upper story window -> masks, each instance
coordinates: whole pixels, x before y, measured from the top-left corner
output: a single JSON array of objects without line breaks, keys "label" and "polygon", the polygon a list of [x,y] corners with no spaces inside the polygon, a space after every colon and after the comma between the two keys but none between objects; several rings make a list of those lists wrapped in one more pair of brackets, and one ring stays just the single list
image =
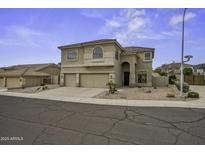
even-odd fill
[{"label": "upper story window", "polygon": [[118,51],[115,51],[115,59],[118,60],[119,59],[119,55]]},{"label": "upper story window", "polygon": [[93,54],[93,59],[99,59],[103,58],[103,51],[101,47],[96,47],[95,49],[94,47]]},{"label": "upper story window", "polygon": [[145,61],[151,61],[152,60],[152,56],[151,52],[145,52]]},{"label": "upper story window", "polygon": [[76,60],[77,58],[77,52],[75,51],[68,51],[67,55],[67,59],[70,60]]}]

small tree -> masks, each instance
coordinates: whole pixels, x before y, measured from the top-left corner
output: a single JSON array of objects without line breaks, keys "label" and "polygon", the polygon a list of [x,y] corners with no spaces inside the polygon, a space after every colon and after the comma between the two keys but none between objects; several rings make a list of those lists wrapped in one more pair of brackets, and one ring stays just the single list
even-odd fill
[{"label": "small tree", "polygon": [[114,94],[117,90],[116,89],[116,85],[112,80],[108,82],[107,85],[109,89],[109,93],[112,94]]},{"label": "small tree", "polygon": [[193,75],[193,69],[191,68],[184,68],[183,70],[183,74],[186,75]]}]

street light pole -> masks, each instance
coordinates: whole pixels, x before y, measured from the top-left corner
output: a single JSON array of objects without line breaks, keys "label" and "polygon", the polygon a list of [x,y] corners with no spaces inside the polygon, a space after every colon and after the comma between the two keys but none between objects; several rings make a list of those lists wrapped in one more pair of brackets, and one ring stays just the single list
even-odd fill
[{"label": "street light pole", "polygon": [[180,88],[180,95],[182,98],[183,92],[183,77],[184,79],[183,74],[183,70],[184,56],[184,32],[185,18],[187,8],[185,8],[184,11],[183,15],[182,28],[182,44],[181,59],[181,73]]}]

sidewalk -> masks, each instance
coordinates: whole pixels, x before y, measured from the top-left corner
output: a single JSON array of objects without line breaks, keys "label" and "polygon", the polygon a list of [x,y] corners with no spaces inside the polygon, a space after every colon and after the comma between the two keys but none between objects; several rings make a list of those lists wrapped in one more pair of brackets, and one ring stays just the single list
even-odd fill
[{"label": "sidewalk", "polygon": [[103,99],[79,97],[65,97],[59,96],[61,97],[49,95],[41,95],[40,93],[32,94],[21,93],[9,92],[0,92],[0,95],[11,96],[21,97],[28,98],[42,99],[51,100],[62,101],[67,102],[86,103],[90,104],[109,105],[126,106],[145,107],[172,107],[191,108],[205,108],[205,99],[203,93],[201,98],[197,100],[191,101],[173,101],[153,100],[135,100],[115,99]]}]

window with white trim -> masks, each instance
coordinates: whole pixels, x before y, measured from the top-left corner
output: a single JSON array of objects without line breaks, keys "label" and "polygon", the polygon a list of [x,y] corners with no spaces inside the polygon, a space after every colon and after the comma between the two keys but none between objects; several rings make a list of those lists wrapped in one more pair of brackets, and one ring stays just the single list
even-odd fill
[{"label": "window with white trim", "polygon": [[93,59],[102,59],[103,57],[103,51],[101,47],[95,47],[93,51]]},{"label": "window with white trim", "polygon": [[75,51],[68,51],[67,55],[67,59],[70,60],[76,60],[77,58],[77,52]]},{"label": "window with white trim", "polygon": [[149,61],[152,60],[152,56],[151,52],[145,52],[145,61]]}]

